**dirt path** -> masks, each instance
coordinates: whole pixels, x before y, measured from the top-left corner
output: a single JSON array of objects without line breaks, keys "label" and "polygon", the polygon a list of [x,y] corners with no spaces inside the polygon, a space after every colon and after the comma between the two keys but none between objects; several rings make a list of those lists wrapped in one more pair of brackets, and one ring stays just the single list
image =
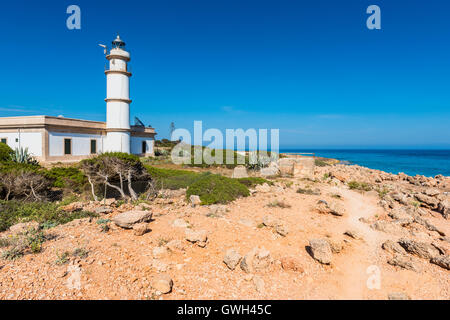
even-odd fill
[{"label": "dirt path", "polygon": [[369,219],[375,215],[379,209],[377,206],[376,199],[371,197],[365,196],[357,192],[341,188],[340,192],[344,199],[347,213],[343,222],[344,232],[348,230],[354,231],[361,236],[361,240],[350,239],[353,245],[351,251],[340,258],[338,263],[344,263],[338,267],[343,271],[342,280],[343,290],[342,295],[342,299],[367,299],[368,292],[370,291],[371,282],[367,283],[370,276],[376,275],[379,271],[378,267],[376,266],[377,260],[376,252],[382,240],[377,232],[369,227],[369,225],[360,221],[359,218],[364,218]]}]

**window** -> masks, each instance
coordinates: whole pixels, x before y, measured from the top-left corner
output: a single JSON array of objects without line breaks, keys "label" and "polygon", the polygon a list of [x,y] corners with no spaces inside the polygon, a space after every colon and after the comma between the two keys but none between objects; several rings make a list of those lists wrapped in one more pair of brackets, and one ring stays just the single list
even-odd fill
[{"label": "window", "polygon": [[147,145],[146,141],[142,141],[142,154],[145,154],[147,151]]},{"label": "window", "polygon": [[6,144],[7,144],[7,138],[1,138],[0,142]]},{"label": "window", "polygon": [[72,153],[72,143],[71,139],[67,138],[65,138],[64,141],[64,154],[67,155],[71,155]]},{"label": "window", "polygon": [[92,139],[91,141],[90,139],[90,153],[93,154],[97,154],[97,140]]}]

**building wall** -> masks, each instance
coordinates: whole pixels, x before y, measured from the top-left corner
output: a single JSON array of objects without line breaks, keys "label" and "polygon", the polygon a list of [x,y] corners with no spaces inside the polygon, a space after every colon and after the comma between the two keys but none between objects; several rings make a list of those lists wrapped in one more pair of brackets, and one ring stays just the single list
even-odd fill
[{"label": "building wall", "polygon": [[147,149],[145,154],[148,155],[154,155],[154,138],[146,137],[142,137],[132,136],[131,139],[131,153],[134,154],[142,154],[142,142],[146,140]]},{"label": "building wall", "polygon": [[40,157],[42,156],[42,132],[24,132],[20,131],[10,132],[0,132],[0,138],[7,138],[7,144],[13,149],[21,147],[24,148],[28,148],[28,150],[33,156]]},{"label": "building wall", "polygon": [[59,157],[64,156],[64,139],[69,137],[72,141],[72,156],[88,156],[91,154],[90,145],[90,140],[93,139],[97,140],[97,153],[101,153],[103,149],[103,142],[106,136],[91,134],[70,133],[62,132],[56,132],[48,131],[48,148],[50,157]]}]

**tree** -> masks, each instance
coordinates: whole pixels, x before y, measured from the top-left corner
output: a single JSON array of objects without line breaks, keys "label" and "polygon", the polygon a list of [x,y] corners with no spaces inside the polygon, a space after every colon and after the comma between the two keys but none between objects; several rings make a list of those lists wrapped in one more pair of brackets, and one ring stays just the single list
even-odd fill
[{"label": "tree", "polygon": [[[82,161],[81,167],[91,185],[91,189],[94,199],[98,199],[95,193],[95,184],[103,184],[105,188],[105,197],[106,193],[107,187],[113,188],[119,192],[122,198],[127,198],[124,186],[126,182],[127,185],[129,196],[132,200],[137,200],[138,196],[132,187],[132,182],[144,178],[148,175],[138,157],[134,155],[130,155],[125,153],[114,152],[112,153],[105,153],[94,158],[87,159]],[[118,185],[113,183],[118,181]]]}]

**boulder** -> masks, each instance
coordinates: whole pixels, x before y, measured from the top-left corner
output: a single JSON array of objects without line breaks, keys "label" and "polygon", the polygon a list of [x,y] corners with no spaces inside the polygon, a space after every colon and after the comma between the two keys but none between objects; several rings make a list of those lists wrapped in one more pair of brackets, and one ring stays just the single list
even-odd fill
[{"label": "boulder", "polygon": [[99,207],[94,210],[96,212],[94,213],[101,214],[108,214],[113,212],[113,209],[109,207],[101,206],[103,207]]},{"label": "boulder", "polygon": [[232,178],[247,178],[248,176],[248,174],[246,168],[243,166],[238,166],[236,167],[235,167],[232,174]]},{"label": "boulder", "polygon": [[439,255],[440,253],[438,249],[432,245],[427,243],[406,239],[401,239],[397,242],[409,253],[415,255],[422,258],[429,259],[430,259]]},{"label": "boulder", "polygon": [[283,223],[280,222],[280,223],[275,226],[274,231],[278,234],[284,237],[286,237],[289,232],[289,230],[287,226]]},{"label": "boulder", "polygon": [[443,256],[439,256],[432,258],[430,262],[439,266],[445,269],[450,270],[450,256],[448,255],[441,255]]},{"label": "boulder", "polygon": [[254,248],[244,256],[244,257],[241,261],[240,266],[242,270],[248,273],[251,273],[263,270],[269,267],[271,261],[270,252],[264,248]]},{"label": "boulder", "polygon": [[167,243],[166,246],[169,250],[174,252],[177,251],[183,251],[184,249],[184,245],[182,241],[180,240],[174,239],[176,240],[172,240]]},{"label": "boulder", "polygon": [[380,221],[377,221],[373,224],[370,227],[375,230],[391,234],[395,234],[396,235],[402,232],[402,228],[401,226],[387,221],[382,220],[378,220]]},{"label": "boulder", "polygon": [[83,209],[84,203],[82,202],[74,202],[64,206],[60,207],[60,209],[64,211],[69,212],[81,211]]},{"label": "boulder", "polygon": [[394,257],[388,260],[387,263],[393,266],[397,266],[405,269],[410,270],[417,272],[421,271],[411,258],[400,254],[395,254]]},{"label": "boulder", "polygon": [[255,189],[257,192],[266,193],[271,192],[271,187],[266,183],[265,183],[261,185],[257,185],[255,188]]},{"label": "boulder", "polygon": [[201,247],[205,247],[208,238],[207,235],[207,231],[203,230],[201,230],[195,231],[190,229],[186,229],[185,233],[186,237],[186,240],[190,242],[195,243],[199,246]]},{"label": "boulder", "polygon": [[309,241],[309,245],[310,253],[313,258],[319,262],[323,264],[330,264],[332,259],[332,253],[331,248],[327,240],[323,239],[312,239],[310,240]]},{"label": "boulder", "polygon": [[189,199],[192,206],[200,205],[201,204],[201,200],[199,196],[197,195],[191,195]]},{"label": "boulder", "polygon": [[131,210],[133,211],[129,211],[121,213],[114,217],[112,220],[116,225],[121,227],[124,228],[129,229],[133,228],[133,225],[139,223],[148,222],[150,221],[152,217],[152,213],[149,211],[143,211]]},{"label": "boulder", "polygon": [[450,219],[450,200],[447,199],[442,201],[438,204],[438,212],[440,212],[445,219]]},{"label": "boulder", "polygon": [[358,231],[354,230],[348,230],[344,232],[344,235],[346,235],[356,240],[362,240],[363,238],[362,236]]},{"label": "boulder", "polygon": [[423,204],[424,204],[428,207],[432,208],[433,209],[437,209],[439,204],[439,200],[433,197],[428,196],[423,194],[417,194],[416,193],[415,198]]},{"label": "boulder", "polygon": [[231,270],[234,270],[239,263],[241,261],[242,257],[235,249],[230,249],[228,250],[227,250],[224,258],[223,261],[227,267]]},{"label": "boulder", "polygon": [[112,198],[108,198],[106,199],[105,199],[101,201],[105,206],[109,206],[113,205],[116,201],[116,199]]},{"label": "boulder", "polygon": [[264,293],[265,291],[265,285],[264,281],[261,277],[257,276],[253,276],[252,280],[255,287],[256,291],[260,293]]},{"label": "boulder", "polygon": [[149,231],[148,224],[146,223],[137,223],[132,226],[134,233],[137,236],[141,236],[145,234]]},{"label": "boulder", "polygon": [[387,251],[391,253],[403,254],[407,253],[406,252],[400,244],[391,240],[387,240],[382,244],[382,248]]},{"label": "boulder", "polygon": [[153,280],[152,285],[153,288],[163,294],[165,294],[171,292],[173,285],[173,281],[169,276],[165,275],[160,275]]}]

